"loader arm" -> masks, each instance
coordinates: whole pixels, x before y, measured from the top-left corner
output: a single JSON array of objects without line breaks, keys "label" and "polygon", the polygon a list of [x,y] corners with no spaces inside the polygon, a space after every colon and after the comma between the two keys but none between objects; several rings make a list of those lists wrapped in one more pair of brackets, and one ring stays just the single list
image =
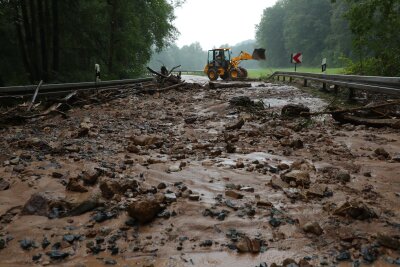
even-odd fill
[{"label": "loader arm", "polygon": [[237,68],[242,60],[250,60],[254,59],[252,55],[246,52],[242,51],[241,51],[239,55],[240,56],[234,57],[232,59],[232,65],[236,68]]}]

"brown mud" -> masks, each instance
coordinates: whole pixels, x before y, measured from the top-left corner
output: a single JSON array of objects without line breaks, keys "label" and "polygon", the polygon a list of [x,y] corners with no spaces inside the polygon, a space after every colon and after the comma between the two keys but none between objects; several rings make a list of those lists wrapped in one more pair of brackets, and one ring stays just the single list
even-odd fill
[{"label": "brown mud", "polygon": [[[70,110],[68,118],[55,117],[35,120],[27,124],[0,129],[0,171],[1,185],[9,183],[0,193],[0,266],[102,266],[108,264],[119,266],[265,266],[261,263],[282,265],[285,259],[292,259],[298,262],[305,257],[310,265],[345,266],[371,264],[375,266],[394,266],[399,257],[400,225],[400,149],[399,130],[387,128],[378,129],[349,125],[338,125],[327,115],[313,119],[280,117],[280,110],[286,103],[304,104],[314,111],[321,111],[327,103],[290,86],[258,82],[253,82],[251,88],[211,90],[206,88],[128,97],[99,105],[92,105]],[[93,198],[101,202],[100,206],[78,216],[57,216],[58,208],[50,210],[51,217],[24,214],[23,208],[32,195],[39,192],[45,192],[55,198],[60,198],[71,205]],[[156,192],[170,196],[174,192],[177,198],[166,205],[166,213],[146,225],[131,224],[126,210],[132,201],[145,195],[152,195]],[[137,192],[127,191],[106,199],[99,188],[101,182],[134,178],[141,188]],[[263,111],[236,107],[229,104],[232,97],[247,96],[255,102],[262,101],[265,107]],[[68,183],[75,179],[88,192],[73,192],[66,189]],[[252,242],[258,242],[259,247],[253,245],[249,252],[241,252],[240,242],[246,238]],[[101,170],[92,184],[84,183],[85,173],[95,172],[95,168]],[[111,217],[97,222],[92,219],[101,211],[113,213]],[[52,251],[68,253],[58,260],[48,257]],[[182,79],[207,84],[200,78],[186,76]],[[305,226],[316,221],[323,232]],[[28,239],[35,242],[26,249],[20,247]],[[347,251],[351,258],[343,261],[338,257]],[[51,244],[45,248],[41,247],[45,236]],[[359,201],[363,203],[356,212],[351,212]],[[347,201],[351,207],[338,210]],[[244,119],[244,126],[236,125],[239,119]],[[90,242],[102,251],[96,253]]]}]

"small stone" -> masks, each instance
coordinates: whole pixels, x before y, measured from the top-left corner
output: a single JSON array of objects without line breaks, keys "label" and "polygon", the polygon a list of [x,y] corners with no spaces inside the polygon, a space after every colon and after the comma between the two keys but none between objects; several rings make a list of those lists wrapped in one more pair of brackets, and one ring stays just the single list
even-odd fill
[{"label": "small stone", "polygon": [[20,247],[24,250],[27,250],[31,249],[34,245],[34,241],[28,239],[24,239],[19,242],[20,243]]},{"label": "small stone", "polygon": [[385,234],[378,234],[377,239],[378,243],[383,246],[387,247],[391,249],[396,250],[400,249],[400,240],[393,237],[389,236]]},{"label": "small stone", "polygon": [[242,128],[245,123],[244,119],[242,118],[241,117],[238,121],[231,124],[226,125],[225,128],[225,129],[229,131],[230,130],[240,130]]},{"label": "small stone", "polygon": [[92,185],[96,184],[98,178],[100,177],[101,173],[98,169],[95,169],[91,168],[82,172],[81,177],[82,175],[82,179],[86,185]]},{"label": "small stone", "polygon": [[170,172],[177,172],[181,171],[181,167],[178,165],[173,165],[169,167],[168,170]]},{"label": "small stone", "polygon": [[311,182],[309,173],[304,171],[296,170],[281,175],[281,179],[287,183],[294,182],[295,182],[297,186],[306,187],[308,187],[309,186]]},{"label": "small stone", "polygon": [[116,265],[117,263],[115,260],[111,259],[105,259],[104,261],[105,265]]},{"label": "small stone", "polygon": [[208,247],[212,246],[213,242],[212,240],[206,240],[200,243],[201,248],[202,247]]},{"label": "small stone", "polygon": [[5,180],[2,178],[0,178],[0,191],[2,191],[6,190],[10,188],[10,183]]},{"label": "small stone", "polygon": [[253,239],[247,238],[249,237],[244,237],[236,245],[238,252],[245,253],[247,252],[252,253],[256,253],[260,252],[261,247],[261,243],[260,240]]},{"label": "small stone", "polygon": [[301,228],[307,233],[311,233],[319,236],[320,235],[323,233],[323,230],[317,222],[308,222]]},{"label": "small stone", "polygon": [[351,259],[351,255],[349,251],[342,251],[339,253],[340,254],[336,256],[336,260],[339,261],[346,261]]},{"label": "small stone", "polygon": [[350,182],[351,178],[350,174],[348,172],[344,171],[341,171],[336,175],[336,179],[344,183]]},{"label": "small stone", "polygon": [[52,251],[45,253],[51,258],[49,259],[56,260],[61,260],[66,258],[70,255],[69,254],[68,252],[64,252],[57,250],[52,250]]},{"label": "small stone", "polygon": [[68,234],[63,236],[63,240],[67,242],[72,244],[74,242],[75,238],[75,236],[71,234]]},{"label": "small stone", "polygon": [[369,208],[366,204],[361,201],[358,201],[354,200],[352,201],[343,203],[343,204],[333,212],[334,215],[345,216],[349,216],[353,218],[353,219],[362,220],[373,218],[377,218],[377,215],[373,209]]},{"label": "small stone", "polygon": [[39,253],[32,256],[32,261],[37,261],[43,256],[41,255],[43,254]]},{"label": "small stone", "polygon": [[388,157],[389,159],[389,154],[384,148],[380,147],[381,148],[377,148],[374,152],[377,156],[381,156],[387,159]]},{"label": "small stone", "polygon": [[166,201],[170,203],[172,202],[176,202],[177,200],[177,195],[176,197],[175,193],[166,193],[165,195],[164,193],[165,199]]},{"label": "small stone", "polygon": [[290,187],[289,184],[283,181],[279,178],[275,176],[274,176],[271,178],[270,185],[275,189],[283,190],[284,188],[288,188]]},{"label": "small stone", "polygon": [[137,220],[138,222],[143,224],[152,221],[162,209],[161,203],[164,201],[165,197],[164,195],[148,195],[139,198],[127,207],[127,211],[129,216]]},{"label": "small stone", "polygon": [[378,257],[379,256],[379,252],[375,247],[368,245],[361,247],[361,255],[362,255],[364,260],[370,263],[374,262]]},{"label": "small stone", "polygon": [[165,183],[161,182],[163,183],[158,184],[157,189],[165,189],[167,187]]},{"label": "small stone", "polygon": [[190,194],[189,196],[189,200],[194,201],[198,201],[200,199],[200,195],[196,194]]},{"label": "small stone", "polygon": [[232,190],[226,190],[225,193],[226,196],[236,199],[242,199],[244,197],[243,194],[237,192]]},{"label": "small stone", "polygon": [[241,191],[250,192],[254,192],[254,188],[249,186],[243,186],[245,187],[241,187],[240,190]]},{"label": "small stone", "polygon": [[127,151],[131,153],[138,154],[140,152],[140,148],[138,146],[134,145],[130,145],[127,147]]},{"label": "small stone", "polygon": [[61,173],[57,172],[53,172],[52,175],[53,178],[62,178],[64,175]]},{"label": "small stone", "polygon": [[80,184],[78,179],[76,178],[71,178],[68,183],[66,187],[66,188],[68,191],[84,193],[84,192],[88,192],[88,189],[84,187],[84,186]]},{"label": "small stone", "polygon": [[51,244],[49,240],[48,241],[47,237],[44,237],[44,238],[41,244],[42,248],[45,249]]},{"label": "small stone", "polygon": [[274,227],[279,227],[281,225],[282,221],[274,217],[273,217],[269,220],[269,224]]}]

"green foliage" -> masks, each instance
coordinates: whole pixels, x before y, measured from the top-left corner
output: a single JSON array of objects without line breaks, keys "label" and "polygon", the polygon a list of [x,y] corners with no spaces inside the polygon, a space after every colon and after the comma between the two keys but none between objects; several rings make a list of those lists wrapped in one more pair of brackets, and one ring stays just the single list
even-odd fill
[{"label": "green foliage", "polygon": [[160,50],[174,42],[178,33],[172,23],[175,18],[173,8],[185,2],[181,0],[87,0],[83,1],[75,0],[22,0],[8,1],[2,0],[0,4],[0,62],[0,83],[11,84],[34,82],[43,79],[48,82],[53,81],[85,81],[94,79],[94,63],[101,65],[102,79],[135,77],[141,74],[154,49]]},{"label": "green foliage", "polygon": [[349,71],[353,71],[357,73],[375,75],[400,76],[400,37],[399,33],[400,23],[400,0],[365,0],[361,1],[355,0],[346,0],[350,7],[346,15],[349,21],[351,30],[354,36],[353,43],[358,55],[359,61],[349,65]]},{"label": "green foliage", "polygon": [[272,7],[265,9],[261,21],[257,26],[256,38],[259,45],[267,49],[267,62],[266,66],[282,67],[286,67],[290,65],[290,54],[296,52],[303,52],[303,65],[310,66],[317,66],[321,64],[322,58],[327,57],[329,66],[339,66],[338,56],[344,54],[351,57],[350,49],[351,45],[351,35],[345,19],[343,16],[346,9],[343,0],[338,1],[333,5],[330,0],[280,0]]}]

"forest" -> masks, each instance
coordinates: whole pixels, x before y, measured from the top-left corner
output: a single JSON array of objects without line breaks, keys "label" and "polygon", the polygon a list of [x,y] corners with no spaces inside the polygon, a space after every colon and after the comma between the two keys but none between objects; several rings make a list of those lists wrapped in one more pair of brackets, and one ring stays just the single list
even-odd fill
[{"label": "forest", "polygon": [[138,0],[109,0],[105,1],[93,0],[0,0],[0,64],[0,85],[32,83],[42,80],[49,82],[89,81],[94,79],[94,63],[102,66],[102,79],[122,78],[135,77],[142,73],[143,68],[149,60],[154,49],[159,50],[171,43],[175,40],[178,32],[173,24],[175,7],[180,5],[180,1],[157,0],[142,1]]},{"label": "forest", "polygon": [[267,49],[268,57],[267,66],[288,66],[290,62],[290,54],[296,52],[303,52],[303,63],[308,66],[318,66],[323,58],[327,58],[328,62],[331,66],[345,66],[348,73],[373,75],[400,76],[400,38],[398,31],[400,24],[400,0],[278,0],[276,4],[272,7],[265,9],[260,22],[257,26],[256,38],[259,45]]},{"label": "forest", "polygon": [[[94,64],[100,64],[102,71],[102,79],[120,79],[140,76],[148,63],[152,67],[181,65],[184,70],[201,70],[207,61],[207,48],[194,41],[191,45],[179,47],[174,43],[180,31],[174,27],[174,9],[186,1],[178,0],[43,0],[0,0],[0,86],[31,83],[36,83],[41,80],[45,82],[60,82],[89,81],[94,79]],[[244,62],[246,68],[273,67],[290,67],[290,53],[303,52],[303,66],[318,67],[325,57],[330,67],[345,67],[346,73],[371,75],[400,76],[400,36],[398,32],[400,25],[400,0],[278,0],[274,6],[265,9],[256,30],[255,40],[244,41],[238,44],[219,44],[223,46],[232,46],[234,55],[238,54],[241,50],[251,52],[254,47],[263,47],[267,49],[267,60],[260,66],[258,62]]]}]

